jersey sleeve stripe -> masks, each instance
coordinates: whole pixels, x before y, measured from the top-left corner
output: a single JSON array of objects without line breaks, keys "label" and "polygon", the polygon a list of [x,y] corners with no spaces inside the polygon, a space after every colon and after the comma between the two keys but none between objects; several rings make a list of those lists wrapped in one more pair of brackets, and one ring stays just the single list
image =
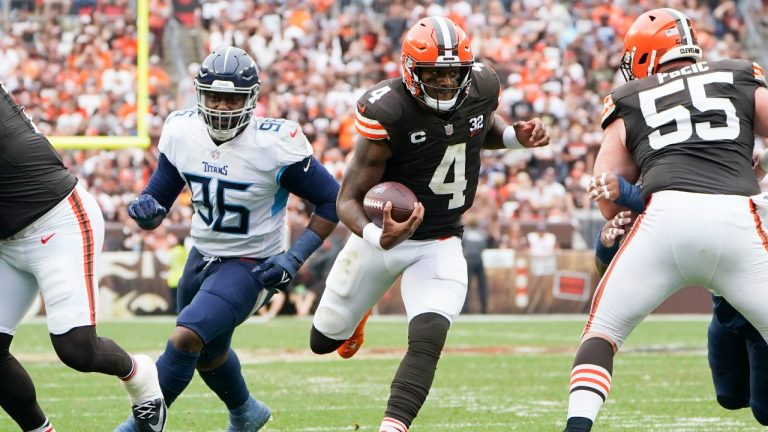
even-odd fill
[{"label": "jersey sleeve stripe", "polygon": [[380,129],[376,129],[368,127],[363,124],[358,120],[356,120],[356,128],[359,134],[369,139],[377,140],[386,139],[388,138],[388,134],[385,129],[381,128]]},{"label": "jersey sleeve stripe", "polygon": [[356,114],[356,122],[365,126],[372,129],[384,129],[384,127],[377,121],[364,116],[358,112]]},{"label": "jersey sleeve stripe", "polygon": [[605,122],[605,121],[608,117],[615,109],[615,104],[612,99],[612,95],[609,95],[605,97],[604,102],[604,107],[601,116],[601,122]]},{"label": "jersey sleeve stripe", "polygon": [[757,63],[753,63],[753,73],[755,78],[762,81],[765,81],[765,77],[763,68],[758,64]]}]

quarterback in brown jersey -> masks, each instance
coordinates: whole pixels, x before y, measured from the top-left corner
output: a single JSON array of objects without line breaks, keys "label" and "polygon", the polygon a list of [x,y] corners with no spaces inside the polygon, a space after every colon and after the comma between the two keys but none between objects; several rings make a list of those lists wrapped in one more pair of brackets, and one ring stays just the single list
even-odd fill
[{"label": "quarterback in brown jersey", "polygon": [[[467,34],[451,20],[441,17],[428,17],[420,20],[405,35],[402,47],[402,79],[385,80],[368,91],[358,100],[356,124],[360,137],[342,183],[337,205],[340,219],[353,233],[335,261],[314,318],[310,341],[313,352],[324,354],[338,350],[343,357],[354,355],[362,340],[362,319],[398,277],[402,276],[400,286],[408,320],[408,349],[392,382],[389,401],[379,430],[383,432],[406,432],[428,395],[450,324],[461,311],[467,288],[467,266],[461,250],[462,214],[472,205],[478,183],[481,150],[543,146],[549,144],[549,135],[538,118],[509,126],[496,113],[500,85],[496,73],[489,67],[475,61]],[[367,190],[381,181],[396,181],[408,186],[419,199],[409,220],[398,224],[390,217],[391,203],[385,205],[383,227],[375,226],[364,214],[362,203]]]},{"label": "quarterback in brown jersey", "polygon": [[[751,196],[760,192],[751,161],[755,135],[768,136],[768,91],[761,66],[745,60],[703,61],[702,50],[697,44],[696,32],[689,18],[675,9],[655,9],[640,15],[626,33],[621,69],[628,81],[606,98],[602,119],[604,137],[595,164],[595,173],[614,173],[633,183],[642,177],[642,198],[646,204],[599,284],[592,303],[590,314],[572,369],[566,432],[588,432],[611,388],[613,357],[633,328],[667,298],[685,286],[702,285],[724,299],[750,321],[764,339],[768,338],[768,248],[768,237]],[[604,217],[612,219],[622,208],[607,199],[598,201]]]}]

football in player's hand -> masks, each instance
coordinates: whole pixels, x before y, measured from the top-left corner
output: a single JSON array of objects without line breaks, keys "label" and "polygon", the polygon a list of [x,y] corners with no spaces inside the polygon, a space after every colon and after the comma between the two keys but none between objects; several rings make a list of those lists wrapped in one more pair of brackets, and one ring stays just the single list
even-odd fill
[{"label": "football in player's hand", "polygon": [[397,222],[405,222],[409,218],[413,211],[414,205],[418,200],[414,193],[406,186],[400,183],[390,181],[380,183],[372,187],[365,195],[363,205],[365,214],[376,226],[381,227],[383,222],[383,210],[387,200],[392,203],[391,216]]}]

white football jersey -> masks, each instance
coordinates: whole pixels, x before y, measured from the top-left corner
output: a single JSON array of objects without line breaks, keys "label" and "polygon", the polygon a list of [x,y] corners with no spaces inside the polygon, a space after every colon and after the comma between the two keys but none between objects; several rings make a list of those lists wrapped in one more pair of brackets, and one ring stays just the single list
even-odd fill
[{"label": "white football jersey", "polygon": [[253,117],[243,132],[233,139],[218,146],[210,138],[205,124],[195,110],[183,110],[170,113],[163,128],[158,148],[176,168],[192,191],[192,202],[195,212],[192,220],[191,235],[194,244],[201,253],[208,256],[265,258],[284,251],[287,241],[286,206],[288,191],[279,186],[278,177],[285,168],[312,155],[312,148],[298,124],[290,120]]}]

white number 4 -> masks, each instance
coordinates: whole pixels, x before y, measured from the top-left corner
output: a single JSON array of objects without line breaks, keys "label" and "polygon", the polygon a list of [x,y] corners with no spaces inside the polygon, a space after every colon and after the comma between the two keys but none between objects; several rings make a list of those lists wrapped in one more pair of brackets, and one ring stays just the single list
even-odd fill
[{"label": "white number 4", "polygon": [[[465,176],[466,154],[466,142],[448,146],[445,153],[430,182],[429,187],[435,194],[440,195],[452,194],[448,204],[449,209],[459,208],[466,202],[465,191],[468,183]],[[454,180],[450,183],[446,182],[449,170],[453,165],[453,176]]]},{"label": "white number 4", "polygon": [[383,95],[390,91],[392,89],[389,87],[381,87],[381,88],[371,91],[371,96],[368,100],[369,103],[375,103],[375,102],[383,97]]}]

